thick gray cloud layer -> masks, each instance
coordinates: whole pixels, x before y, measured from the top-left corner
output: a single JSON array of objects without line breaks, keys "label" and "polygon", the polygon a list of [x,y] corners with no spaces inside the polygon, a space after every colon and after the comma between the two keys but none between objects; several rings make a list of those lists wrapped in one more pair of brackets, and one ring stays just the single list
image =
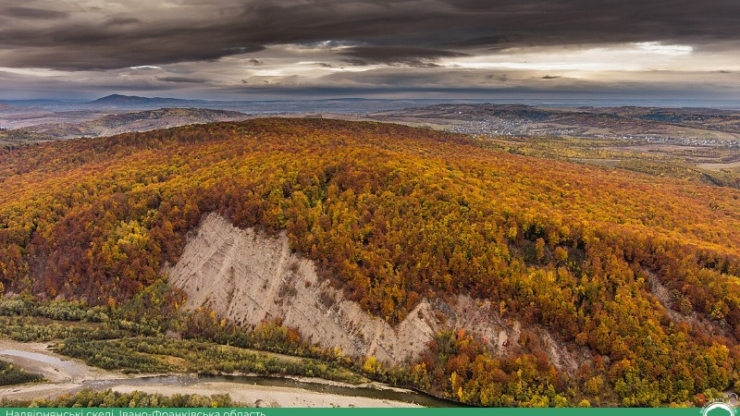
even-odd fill
[{"label": "thick gray cloud layer", "polygon": [[[707,53],[701,59],[714,67],[726,54],[728,62],[718,70],[735,71],[730,54],[740,51],[740,7],[737,0],[389,0],[295,0],[275,1],[253,0],[170,0],[166,1],[130,0],[4,0],[0,10],[0,68],[20,69],[33,68],[52,70],[51,76],[84,85],[106,84],[132,88],[206,85],[227,89],[229,85],[266,85],[342,87],[336,79],[372,89],[373,84],[362,81],[377,76],[406,80],[436,78],[438,87],[456,87],[442,78],[449,72],[451,81],[459,77],[449,67],[466,69],[474,79],[494,74],[500,82],[503,71],[520,71],[508,79],[533,79],[535,87],[543,80],[562,82],[570,74],[556,73],[543,64],[543,73],[523,74],[539,70],[525,65],[527,58],[521,58],[522,65],[480,64],[474,58],[535,51],[539,53],[616,47],[629,44],[656,45],[651,52],[664,55],[676,52]],[[280,68],[309,61],[322,70],[345,69],[345,74],[324,73],[325,83],[308,73]],[[161,73],[146,76],[120,72],[143,67],[158,68]],[[687,69],[677,68],[685,72],[705,71],[698,62],[686,58]],[[360,67],[372,72],[353,79],[351,70]],[[680,44],[689,49],[658,49]],[[665,70],[661,68],[639,68],[646,71]],[[627,75],[624,82],[638,82]],[[94,80],[96,74],[107,81]],[[722,85],[723,79],[710,81]],[[457,59],[469,66],[458,65]]]}]

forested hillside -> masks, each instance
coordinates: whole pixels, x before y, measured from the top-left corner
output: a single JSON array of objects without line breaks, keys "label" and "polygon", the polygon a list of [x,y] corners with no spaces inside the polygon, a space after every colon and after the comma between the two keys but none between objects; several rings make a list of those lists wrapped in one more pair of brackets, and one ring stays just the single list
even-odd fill
[{"label": "forested hillside", "polygon": [[[740,378],[740,191],[486,150],[469,137],[385,124],[319,120],[263,119],[236,123],[222,123],[28,146],[0,151],[0,287],[6,292],[26,292],[41,298],[82,298],[93,304],[117,305],[161,278],[163,266],[177,262],[187,235],[207,212],[218,212],[239,227],[256,227],[272,234],[286,229],[292,248],[316,262],[324,278],[331,279],[365,310],[395,325],[421,300],[463,294],[496,302],[502,317],[544,327],[563,342],[590,350],[594,357],[573,376],[557,371],[533,342],[505,357],[494,357],[470,332],[441,333],[425,355],[410,366],[415,386],[470,403],[488,405],[558,405],[574,398],[607,399],[626,406],[702,402],[703,397],[732,387]],[[369,371],[381,371],[370,362]]]}]

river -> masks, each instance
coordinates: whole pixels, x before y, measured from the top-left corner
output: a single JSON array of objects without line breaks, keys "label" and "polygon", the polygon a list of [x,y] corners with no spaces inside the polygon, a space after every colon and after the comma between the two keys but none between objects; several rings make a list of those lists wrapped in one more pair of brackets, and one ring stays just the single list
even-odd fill
[{"label": "river", "polygon": [[47,344],[35,343],[21,343],[0,339],[0,359],[13,363],[30,372],[42,374],[49,382],[10,386],[0,386],[0,398],[27,400],[39,398],[47,398],[88,388],[99,391],[109,389],[125,393],[137,390],[149,393],[160,393],[165,395],[182,394],[197,394],[202,395],[229,394],[234,401],[254,406],[305,407],[400,407],[411,406],[434,407],[452,407],[458,404],[406,389],[400,389],[378,383],[357,386],[314,378],[293,378],[254,376],[199,376],[177,374],[133,377],[88,366],[84,362],[59,355],[47,350]]}]

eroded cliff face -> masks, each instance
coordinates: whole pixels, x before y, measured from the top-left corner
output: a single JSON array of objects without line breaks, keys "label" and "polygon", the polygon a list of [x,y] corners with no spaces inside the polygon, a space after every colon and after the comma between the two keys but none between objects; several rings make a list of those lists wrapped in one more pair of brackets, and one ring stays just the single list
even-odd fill
[{"label": "eroded cliff face", "polygon": [[[498,354],[503,355],[517,347],[521,330],[519,322],[503,320],[494,304],[460,295],[455,302],[447,303],[439,299],[421,301],[395,329],[382,319],[371,316],[356,303],[347,299],[327,281],[318,279],[313,263],[291,252],[286,235],[275,238],[263,236],[250,229],[239,229],[219,215],[212,213],[204,217],[198,229],[191,234],[179,262],[168,270],[171,283],[188,293],[187,308],[205,306],[241,325],[256,325],[265,318],[282,318],[284,325],[297,328],[303,336],[326,347],[338,347],[349,356],[372,355],[382,361],[396,363],[419,356],[437,331],[448,328],[457,329],[462,328],[477,334]],[[569,372],[579,366],[574,356],[542,328],[531,328],[546,348],[551,362],[559,368]]]}]

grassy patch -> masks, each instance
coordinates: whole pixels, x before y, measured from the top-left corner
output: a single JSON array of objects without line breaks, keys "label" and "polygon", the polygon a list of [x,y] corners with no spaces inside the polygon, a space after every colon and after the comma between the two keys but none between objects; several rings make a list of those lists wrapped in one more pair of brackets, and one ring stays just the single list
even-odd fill
[{"label": "grassy patch", "polygon": [[110,407],[119,408],[150,408],[154,407],[173,408],[204,408],[227,407],[247,407],[246,404],[234,402],[229,395],[220,395],[204,396],[193,394],[176,394],[170,397],[159,394],[152,394],[136,391],[129,393],[122,393],[109,390],[98,392],[87,388],[74,394],[68,394],[52,399],[20,400],[9,400],[3,399],[0,403],[0,407],[21,407],[64,408],[83,407],[87,408],[98,407],[106,408]]},{"label": "grassy patch", "polygon": [[263,375],[292,375],[324,378],[331,380],[353,383],[368,381],[359,375],[337,365],[318,360],[290,357],[283,357],[277,354],[263,353],[241,348],[191,340],[179,340],[162,337],[134,337],[122,339],[105,341],[101,340],[69,339],[57,345],[56,349],[58,353],[83,360],[89,365],[111,370],[121,370],[129,373],[192,372],[204,374],[233,373],[251,373]]},{"label": "grassy patch", "polygon": [[0,361],[0,385],[11,385],[42,381],[43,379],[42,375],[28,373],[14,366],[13,364],[2,361]]}]

